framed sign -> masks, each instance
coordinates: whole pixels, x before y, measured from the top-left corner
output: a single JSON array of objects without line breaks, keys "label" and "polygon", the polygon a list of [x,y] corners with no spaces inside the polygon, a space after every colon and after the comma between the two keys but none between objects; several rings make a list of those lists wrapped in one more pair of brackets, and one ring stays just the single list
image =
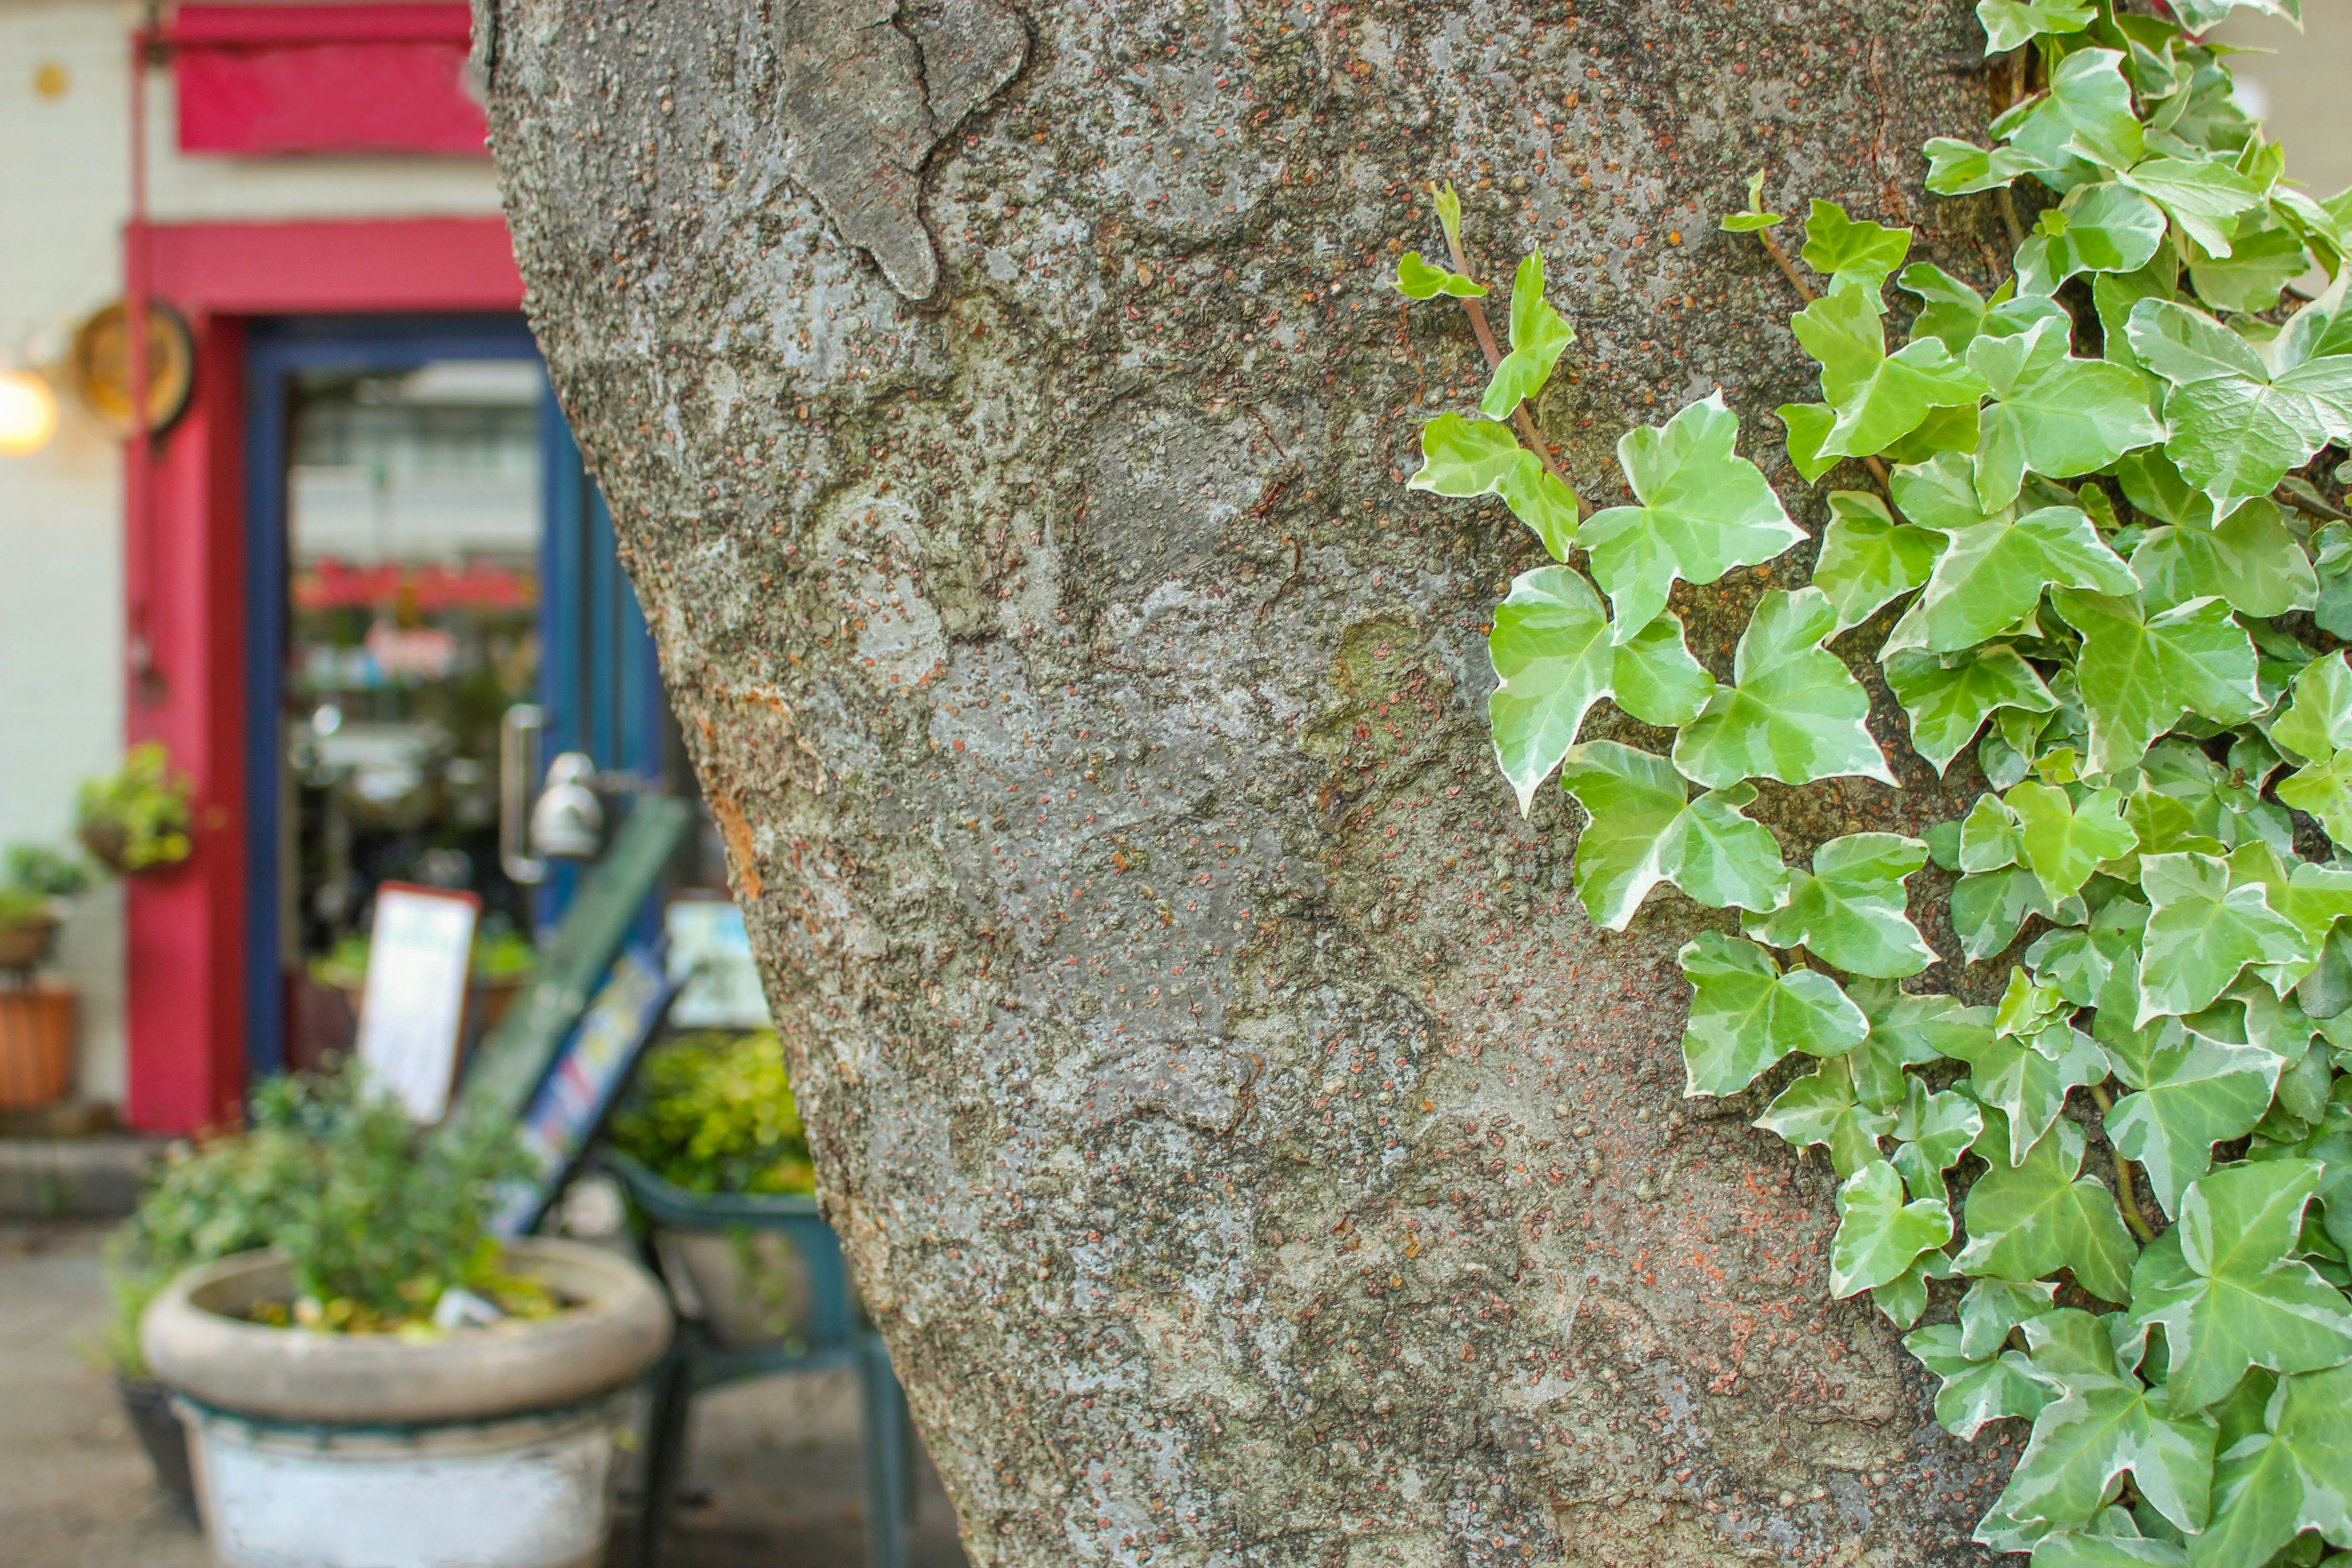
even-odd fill
[{"label": "framed sign", "polygon": [[377,890],[357,1036],[356,1057],[370,1078],[399,1097],[415,1120],[426,1124],[440,1121],[449,1103],[470,975],[472,946],[480,902],[473,894],[386,881]]},{"label": "framed sign", "polygon": [[678,992],[656,951],[635,947],[616,960],[606,981],[556,1058],[520,1121],[520,1138],[534,1167],[533,1176],[510,1192],[492,1226],[497,1235],[522,1236],[534,1227],[577,1166]]}]

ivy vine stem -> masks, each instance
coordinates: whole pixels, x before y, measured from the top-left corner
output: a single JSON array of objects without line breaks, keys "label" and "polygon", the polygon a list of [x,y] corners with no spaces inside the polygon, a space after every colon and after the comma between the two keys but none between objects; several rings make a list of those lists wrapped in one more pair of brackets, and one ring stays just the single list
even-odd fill
[{"label": "ivy vine stem", "polygon": [[[1512,409],[1512,423],[1527,447],[1534,453],[1547,472],[1574,493],[1574,488],[1564,467],[1558,462],[1549,443],[1543,438],[1523,399]],[[1504,354],[1494,336],[1479,299],[1465,296],[1458,300],[1492,372],[1501,365]],[[1453,269],[1465,277],[1472,276],[1464,247],[1454,234],[1449,231],[1446,237]],[[1575,501],[1580,521],[1591,517],[1592,506],[1579,493]]]},{"label": "ivy vine stem", "polygon": [[[2109,1153],[2114,1164],[2116,1182],[2116,1206],[2124,1221],[2143,1246],[2152,1243],[2158,1235],[2139,1208],[2134,1180],[2137,1163],[2109,1144]],[[2113,1099],[2103,1085],[2095,1084],[2087,1087],[2104,1119],[2113,1110]]]}]

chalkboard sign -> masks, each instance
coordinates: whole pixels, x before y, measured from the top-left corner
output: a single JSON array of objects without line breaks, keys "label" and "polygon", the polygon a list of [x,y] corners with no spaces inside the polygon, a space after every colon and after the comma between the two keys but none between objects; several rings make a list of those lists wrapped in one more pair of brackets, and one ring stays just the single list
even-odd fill
[{"label": "chalkboard sign", "polygon": [[520,1138],[535,1166],[532,1179],[518,1185],[509,1196],[492,1228],[505,1237],[524,1235],[536,1226],[584,1153],[679,988],[656,952],[639,947],[623,954],[540,1086],[519,1125]]},{"label": "chalkboard sign", "polygon": [[398,1097],[417,1122],[438,1121],[448,1106],[464,1015],[479,900],[471,894],[386,881],[377,889],[355,1052],[366,1076]]}]

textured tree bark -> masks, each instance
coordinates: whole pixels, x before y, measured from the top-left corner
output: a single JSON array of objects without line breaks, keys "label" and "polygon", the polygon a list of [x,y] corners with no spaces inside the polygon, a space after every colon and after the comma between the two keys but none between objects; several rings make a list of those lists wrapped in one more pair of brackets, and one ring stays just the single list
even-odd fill
[{"label": "textured tree bark", "polygon": [[[1462,182],[1473,258],[1492,282],[1537,245],[1581,338],[1538,412],[1589,500],[1615,500],[1614,439],[1720,384],[1793,512],[1808,515],[1767,410],[1813,392],[1783,322],[1797,302],[1752,239],[1715,231],[1759,164],[1783,203],[1819,194],[1922,230],[1920,254],[1984,280],[1983,212],[1920,196],[1924,137],[1981,134],[1989,90],[1965,0],[1286,5],[1243,0],[772,0],[757,5],[477,0],[497,149],[532,313],[565,407],[609,498],[764,968],[838,1226],[981,1564],[1955,1563],[2010,1455],[1945,1439],[1891,1330],[1867,1305],[1826,1300],[1832,1181],[1744,1125],[1754,1106],[1680,1100],[1678,947],[1708,915],[1663,891],[1623,936],[1594,931],[1566,890],[1575,813],[1552,791],[1522,823],[1487,754],[1484,626],[1505,582],[1540,552],[1500,507],[1408,494],[1418,420],[1473,402],[1485,368],[1458,312],[1387,289],[1397,247],[1441,247],[1420,182]],[[1853,781],[1766,797],[1789,843],[1912,820],[1908,796]],[[1728,674],[1726,609],[1802,574],[1799,560],[1676,595],[1700,657]],[[1874,724],[1910,784],[1925,780],[1882,693]]]}]

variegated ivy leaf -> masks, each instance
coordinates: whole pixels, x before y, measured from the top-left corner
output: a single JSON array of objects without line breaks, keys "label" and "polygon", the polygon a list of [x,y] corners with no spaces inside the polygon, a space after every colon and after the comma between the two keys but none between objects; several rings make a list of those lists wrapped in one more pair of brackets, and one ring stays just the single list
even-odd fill
[{"label": "variegated ivy leaf", "polygon": [[1764,948],[1709,931],[1684,947],[1679,955],[1682,971],[1695,989],[1683,1043],[1689,1095],[1729,1095],[1742,1090],[1760,1073],[1793,1050],[1827,1058],[1848,1052],[1864,1040],[1869,1027],[1862,1013],[1829,977],[1804,968],[1783,973]]},{"label": "variegated ivy leaf", "polygon": [[2334,1542],[2352,1539],[2352,1364],[2281,1379],[2257,1428],[2224,1450],[2214,1477],[2214,1507],[2210,1527],[2192,1543],[2191,1568],[2234,1568],[2238,1564],[2268,1563],[2304,1530],[2320,1531]]},{"label": "variegated ivy leaf", "polygon": [[2055,479],[2101,469],[2128,451],[2162,440],[2166,429],[2148,409],[2146,384],[2138,374],[2120,365],[2070,356],[2068,324],[2046,318],[2021,335],[1978,338],[1968,349],[1968,363],[1987,381],[1996,400],[1981,412],[1974,475],[1978,503],[1988,515],[2016,500],[2026,469]]},{"label": "variegated ivy leaf", "polygon": [[1574,885],[1590,918],[1602,928],[1623,931],[1653,886],[1668,881],[1697,901],[1713,908],[1772,909],[1786,898],[1790,877],[1770,830],[1741,814],[1755,796],[1754,787],[1742,783],[1690,799],[1687,784],[1666,759],[1612,742],[1598,741],[1571,748],[1561,765],[1562,784],[1590,817],[1575,846]]},{"label": "variegated ivy leaf", "polygon": [[1923,1314],[1927,1304],[1927,1281],[1948,1278],[1955,1272],[1949,1257],[1939,1250],[1922,1253],[1896,1280],[1871,1289],[1872,1300],[1895,1327],[1908,1330]]},{"label": "variegated ivy leaf", "polygon": [[2250,1133],[2269,1108],[2282,1066],[2279,1058],[2252,1046],[2225,1044],[2193,1033],[2174,1018],[2161,1019],[2147,1030],[2130,1029],[2120,1016],[2103,1008],[2094,1026],[2116,1075],[2135,1091],[2119,1098],[2105,1118],[2106,1131],[2118,1153],[2141,1163],[2158,1205],[2169,1215],[2179,1215],[2184,1191],[2210,1169],[2213,1144]]},{"label": "variegated ivy leaf", "polygon": [[2293,357],[2298,345],[2308,348],[2310,335],[2282,332],[2273,344],[2281,362],[2269,363],[2254,346],[2206,314],[2179,302],[2149,300],[2133,307],[2127,330],[2132,349],[2145,367],[2168,383],[2162,413],[2171,432],[2166,450],[2185,479],[2207,495],[2221,515],[2241,499],[2267,495],[2291,469],[2306,462],[2328,441],[2352,436],[2352,354],[2334,353],[2307,359]]},{"label": "variegated ivy leaf", "polygon": [[2255,685],[2255,654],[2252,642],[2219,600],[2195,601],[2157,613],[2147,614],[2134,598],[2059,590],[2053,595],[2057,613],[2084,635],[2076,672],[2089,725],[2089,759],[2092,771],[2113,774],[2137,764],[2155,740],[2191,710],[2223,726],[2242,721],[2265,706]]},{"label": "variegated ivy leaf", "polygon": [[2097,1181],[2079,1177],[2085,1136],[2071,1121],[2059,1120],[2015,1164],[1994,1166],[1971,1187],[1965,1207],[1969,1244],[1955,1261],[1963,1272],[2017,1281],[2037,1280],[2063,1268],[2071,1268],[2081,1287],[2105,1300],[2129,1301],[2134,1247],[2116,1207],[2115,1195]]},{"label": "variegated ivy leaf", "polygon": [[2022,861],[2039,876],[2053,900],[2075,894],[2102,862],[2115,859],[2137,848],[2137,838],[2119,815],[2120,795],[2111,788],[2082,792],[2077,798],[2056,787],[2027,781],[2008,791],[2004,801],[2021,822]]},{"label": "variegated ivy leaf", "polygon": [[1548,381],[1560,355],[1576,339],[1572,329],[1565,318],[1544,299],[1544,268],[1539,252],[1530,252],[1519,264],[1514,281],[1509,317],[1511,350],[1496,367],[1481,403],[1481,411],[1491,420],[1507,419],[1522,400],[1534,398]]},{"label": "variegated ivy leaf", "polygon": [[1637,427],[1622,437],[1616,449],[1627,479],[1642,505],[1606,509],[1588,520],[1581,531],[1596,580],[1606,594],[1627,637],[1658,615],[1676,577],[1698,584],[1713,584],[1727,570],[1772,559],[1803,539],[1757,467],[1734,452],[1738,422],[1717,394],[1685,406],[1662,427]]},{"label": "variegated ivy leaf", "polygon": [[1465,276],[1427,262],[1416,252],[1407,251],[1401,257],[1394,286],[1410,299],[1424,300],[1441,294],[1457,298],[1479,298],[1486,295],[1487,289]]},{"label": "variegated ivy leaf", "polygon": [[1988,57],[2010,52],[2038,35],[2076,33],[2087,27],[2097,14],[2093,6],[2070,0],[1979,0],[1975,11],[1989,37],[1985,52]]},{"label": "variegated ivy leaf", "polygon": [[2180,1223],[2143,1252],[2133,1274],[2132,1324],[2161,1325],[2170,1360],[2165,1393],[2172,1414],[2184,1415],[2203,1410],[2230,1393],[2251,1366],[2288,1373],[2317,1371],[2352,1361],[2352,1305],[2297,1257],[2304,1214],[2324,1173],[2317,1162],[2286,1159],[2222,1168],[2192,1184],[2181,1204]]},{"label": "variegated ivy leaf", "polygon": [[1837,1200],[1840,1225],[1832,1242],[1831,1282],[1832,1295],[1841,1299],[1900,1279],[1922,1253],[1940,1247],[1952,1237],[1952,1221],[1947,1203],[1935,1199],[1906,1200],[1901,1178],[1890,1163],[1876,1159],[1842,1183]]},{"label": "variegated ivy leaf", "polygon": [[1920,972],[1937,958],[1906,916],[1906,880],[1927,862],[1927,847],[1917,839],[1885,833],[1860,833],[1832,839],[1814,851],[1812,870],[1794,873],[1786,902],[1776,910],[1746,916],[1742,924],[1748,935],[1784,950],[1802,946],[1840,971],[1880,978],[1899,978]]},{"label": "variegated ivy leaf", "polygon": [[[2180,1415],[2166,1407],[2161,1391],[2151,1392],[2128,1370],[2116,1363],[2106,1322],[2077,1309],[2065,1309],[2032,1319],[2024,1326],[2034,1374],[2060,1394],[2036,1415],[2033,1432],[1996,1510],[2011,1519],[2065,1530],[2086,1524],[2105,1507],[2118,1478],[2129,1473],[2142,1496],[2180,1531],[2195,1531],[2207,1522],[2217,1429],[2210,1419]],[[2111,1203],[2104,1212],[2115,1222]]]},{"label": "variegated ivy leaf", "polygon": [[2318,818],[2337,846],[2352,846],[2352,672],[2340,656],[2331,655],[2314,660],[2295,678],[2293,703],[2273,727],[2270,737],[2279,745],[2306,761],[2276,786],[2279,800]]},{"label": "variegated ivy leaf", "polygon": [[1809,587],[1796,591],[1770,590],[1762,595],[1735,653],[1735,686],[1717,689],[1696,721],[1683,727],[1674,747],[1674,763],[1687,776],[1717,789],[1753,776],[1795,784],[1843,773],[1895,782],[1866,727],[1868,697],[1842,660],[1819,644],[1835,626],[1835,613],[1819,590]]},{"label": "variegated ivy leaf", "polygon": [[1422,431],[1423,467],[1408,480],[1409,488],[1451,497],[1500,496],[1514,514],[1536,534],[1556,560],[1564,560],[1578,538],[1578,508],[1575,494],[1545,469],[1538,456],[1523,447],[1507,424],[1446,414],[1424,425]]},{"label": "variegated ivy leaf", "polygon": [[2081,900],[2052,900],[2039,878],[2023,867],[2012,867],[1981,874],[1962,876],[1949,895],[1949,915],[1969,962],[1980,962],[2007,949],[2028,916],[2037,915],[2060,925],[2078,924],[2085,916]]},{"label": "variegated ivy leaf", "polygon": [[2242,8],[2301,24],[2299,0],[2174,0],[2171,8],[2185,28],[2192,34],[2202,33],[2227,18],[2232,11]]},{"label": "variegated ivy leaf", "polygon": [[1941,774],[1953,758],[1975,738],[1989,715],[2003,708],[2044,714],[2056,709],[2056,700],[2034,669],[2007,643],[1995,643],[1946,655],[1905,651],[1884,657],[1887,682],[1910,719],[1912,749]]},{"label": "variegated ivy leaf", "polygon": [[1951,353],[1961,356],[1982,327],[1988,311],[1987,300],[1975,289],[1929,262],[1915,262],[1905,268],[1896,281],[1899,288],[1921,300],[1921,307],[1914,318],[1910,331],[1911,341],[1931,337],[1942,342]]},{"label": "variegated ivy leaf", "polygon": [[2132,106],[2131,89],[2121,70],[2124,56],[2116,50],[2096,47],[2074,50],[2052,68],[2048,94],[2021,103],[1992,121],[1989,130],[2020,152],[2051,164],[2053,172],[2043,175],[2044,182],[2063,192],[2108,171],[2128,170],[2140,161],[2144,149],[2144,132]]},{"label": "variegated ivy leaf", "polygon": [[2034,154],[2013,146],[1998,145],[1990,149],[1953,138],[1934,138],[1922,146],[1930,162],[1926,188],[1937,195],[1957,195],[2008,185],[2023,174],[2053,172],[2056,166]]},{"label": "variegated ivy leaf", "polygon": [[1975,1361],[1989,1358],[2009,1342],[2012,1331],[2026,1322],[2054,1310],[2055,1282],[2047,1280],[2018,1281],[1989,1278],[1975,1279],[1961,1300],[1958,1312],[1958,1352]]},{"label": "variegated ivy leaf", "polygon": [[1911,230],[1887,227],[1867,220],[1852,220],[1838,205],[1816,198],[1811,203],[1801,258],[1831,282],[1832,290],[1859,287],[1874,296],[1907,256],[1913,236]]},{"label": "variegated ivy leaf", "polygon": [[2056,985],[2067,1001],[2080,1007],[2100,1006],[2104,990],[2120,976],[2125,984],[2137,987],[2140,936],[2148,914],[2147,905],[2118,897],[2103,905],[2086,928],[2063,928],[2045,932],[2026,951],[2025,961],[2040,977]]},{"label": "variegated ivy leaf", "polygon": [[2259,211],[2242,217],[2231,236],[2230,257],[2216,259],[2197,252],[2190,257],[2190,278],[2195,293],[2209,306],[2241,312],[2268,311],[2277,306],[2281,290],[2312,265],[2302,236],[2293,227]]},{"label": "variegated ivy leaf", "polygon": [[2166,220],[2163,211],[2148,197],[2116,183],[2099,182],[2076,187],[2057,208],[2046,210],[2016,257],[2021,291],[2042,296],[2051,295],[2066,280],[2081,273],[2131,273],[2148,264],[2165,237]]},{"label": "variegated ivy leaf", "polygon": [[1499,683],[1489,698],[1490,726],[1497,761],[1526,814],[1542,780],[1574,744],[1583,719],[1594,702],[1611,695],[1643,721],[1666,725],[1689,722],[1713,686],[1712,678],[1690,658],[1675,617],[1663,615],[1661,632],[1613,647],[1601,602],[1580,573],[1552,565],[1520,574],[1496,614],[1488,650]]},{"label": "variegated ivy leaf", "polygon": [[1864,1052],[1859,1049],[1823,1060],[1812,1072],[1797,1078],[1777,1096],[1752,1125],[1776,1133],[1799,1149],[1818,1145],[1826,1147],[1832,1168],[1843,1181],[1881,1157],[1877,1139],[1893,1130],[1897,1119],[1894,1112],[1869,1107],[1859,1101],[1853,1064]]},{"label": "variegated ivy leaf", "polygon": [[2156,201],[2180,229],[2210,255],[2227,258],[2231,251],[2231,234],[2242,217],[2260,209],[2268,191],[2266,183],[2240,174],[2226,163],[2161,155],[2141,163],[2118,176],[2124,185]]},{"label": "variegated ivy leaf", "polygon": [[1896,522],[1880,499],[1864,491],[1832,490],[1828,499],[1832,514],[1811,578],[1837,612],[1836,630],[1841,632],[1865,620],[1886,603],[1924,584],[1945,542],[1938,533]]},{"label": "variegated ivy leaf", "polygon": [[2190,1014],[2211,1005],[2248,963],[2291,963],[2315,959],[2310,942],[2295,924],[2272,908],[2260,883],[2232,885],[2227,863],[2203,854],[2142,855],[2140,881],[2152,907],[2143,942],[2140,1000],[2133,1027],[2139,1029],[2159,1016]]},{"label": "variegated ivy leaf", "polygon": [[1966,874],[1973,875],[1993,871],[2017,863],[2022,848],[2021,826],[2014,811],[1998,796],[1979,795],[1962,822],[1958,848],[1958,868]]},{"label": "variegated ivy leaf", "polygon": [[2022,1038],[2038,1034],[2049,1024],[2064,1019],[2071,1012],[2062,989],[2056,984],[2014,965],[2010,971],[2003,994],[1995,1010],[1995,1032]]},{"label": "variegated ivy leaf", "polygon": [[2046,588],[2085,588],[2107,595],[2131,594],[2137,586],[2126,565],[2101,541],[2087,514],[2073,506],[2044,506],[2013,519],[2008,507],[1971,526],[1948,531],[1949,541],[1921,595],[1897,624],[1885,645],[1886,651],[1954,651],[2000,636],[2035,607]]},{"label": "variegated ivy leaf", "polygon": [[2006,1134],[2000,1148],[1986,1156],[1990,1161],[2019,1164],[2056,1120],[2070,1089],[2104,1080],[2109,1065],[2093,1040],[2063,1022],[2053,1022],[2028,1036],[1999,1035],[1962,1058],[1970,1063],[1972,1089],[1982,1105],[2001,1113]]},{"label": "variegated ivy leaf", "polygon": [[1885,353],[1882,315],[1885,307],[1874,289],[1837,289],[1811,303],[1790,323],[1802,346],[1821,363],[1823,396],[1836,415],[1814,451],[1816,459],[1874,455],[1921,425],[1932,409],[1975,405],[1990,389],[1979,374],[1951,356],[1940,342],[1931,338],[1911,342],[1891,357]]},{"label": "variegated ivy leaf", "polygon": [[1922,1079],[1908,1076],[1906,1101],[1895,1119],[1891,1134],[1900,1142],[1891,1160],[1914,1197],[1948,1199],[1943,1173],[1959,1160],[1983,1131],[1983,1112],[1968,1096],[1958,1092],[1930,1093]]},{"label": "variegated ivy leaf", "polygon": [[2032,1375],[2030,1360],[2020,1352],[1998,1349],[1983,1357],[1970,1357],[1960,1351],[1961,1331],[1956,1324],[1936,1324],[1916,1330],[1904,1338],[1905,1347],[1943,1382],[1935,1403],[1938,1422],[1962,1440],[1971,1440],[1984,1425],[1996,1419],[2035,1416],[2056,1394]]},{"label": "variegated ivy leaf", "polygon": [[2164,609],[2196,598],[2217,596],[2245,614],[2267,617],[2315,605],[2320,588],[2314,568],[2274,504],[2267,500],[2244,500],[2218,526],[2179,525],[2156,528],[2142,537],[2131,553],[2130,569],[2142,588],[2142,600],[2150,609]]}]

